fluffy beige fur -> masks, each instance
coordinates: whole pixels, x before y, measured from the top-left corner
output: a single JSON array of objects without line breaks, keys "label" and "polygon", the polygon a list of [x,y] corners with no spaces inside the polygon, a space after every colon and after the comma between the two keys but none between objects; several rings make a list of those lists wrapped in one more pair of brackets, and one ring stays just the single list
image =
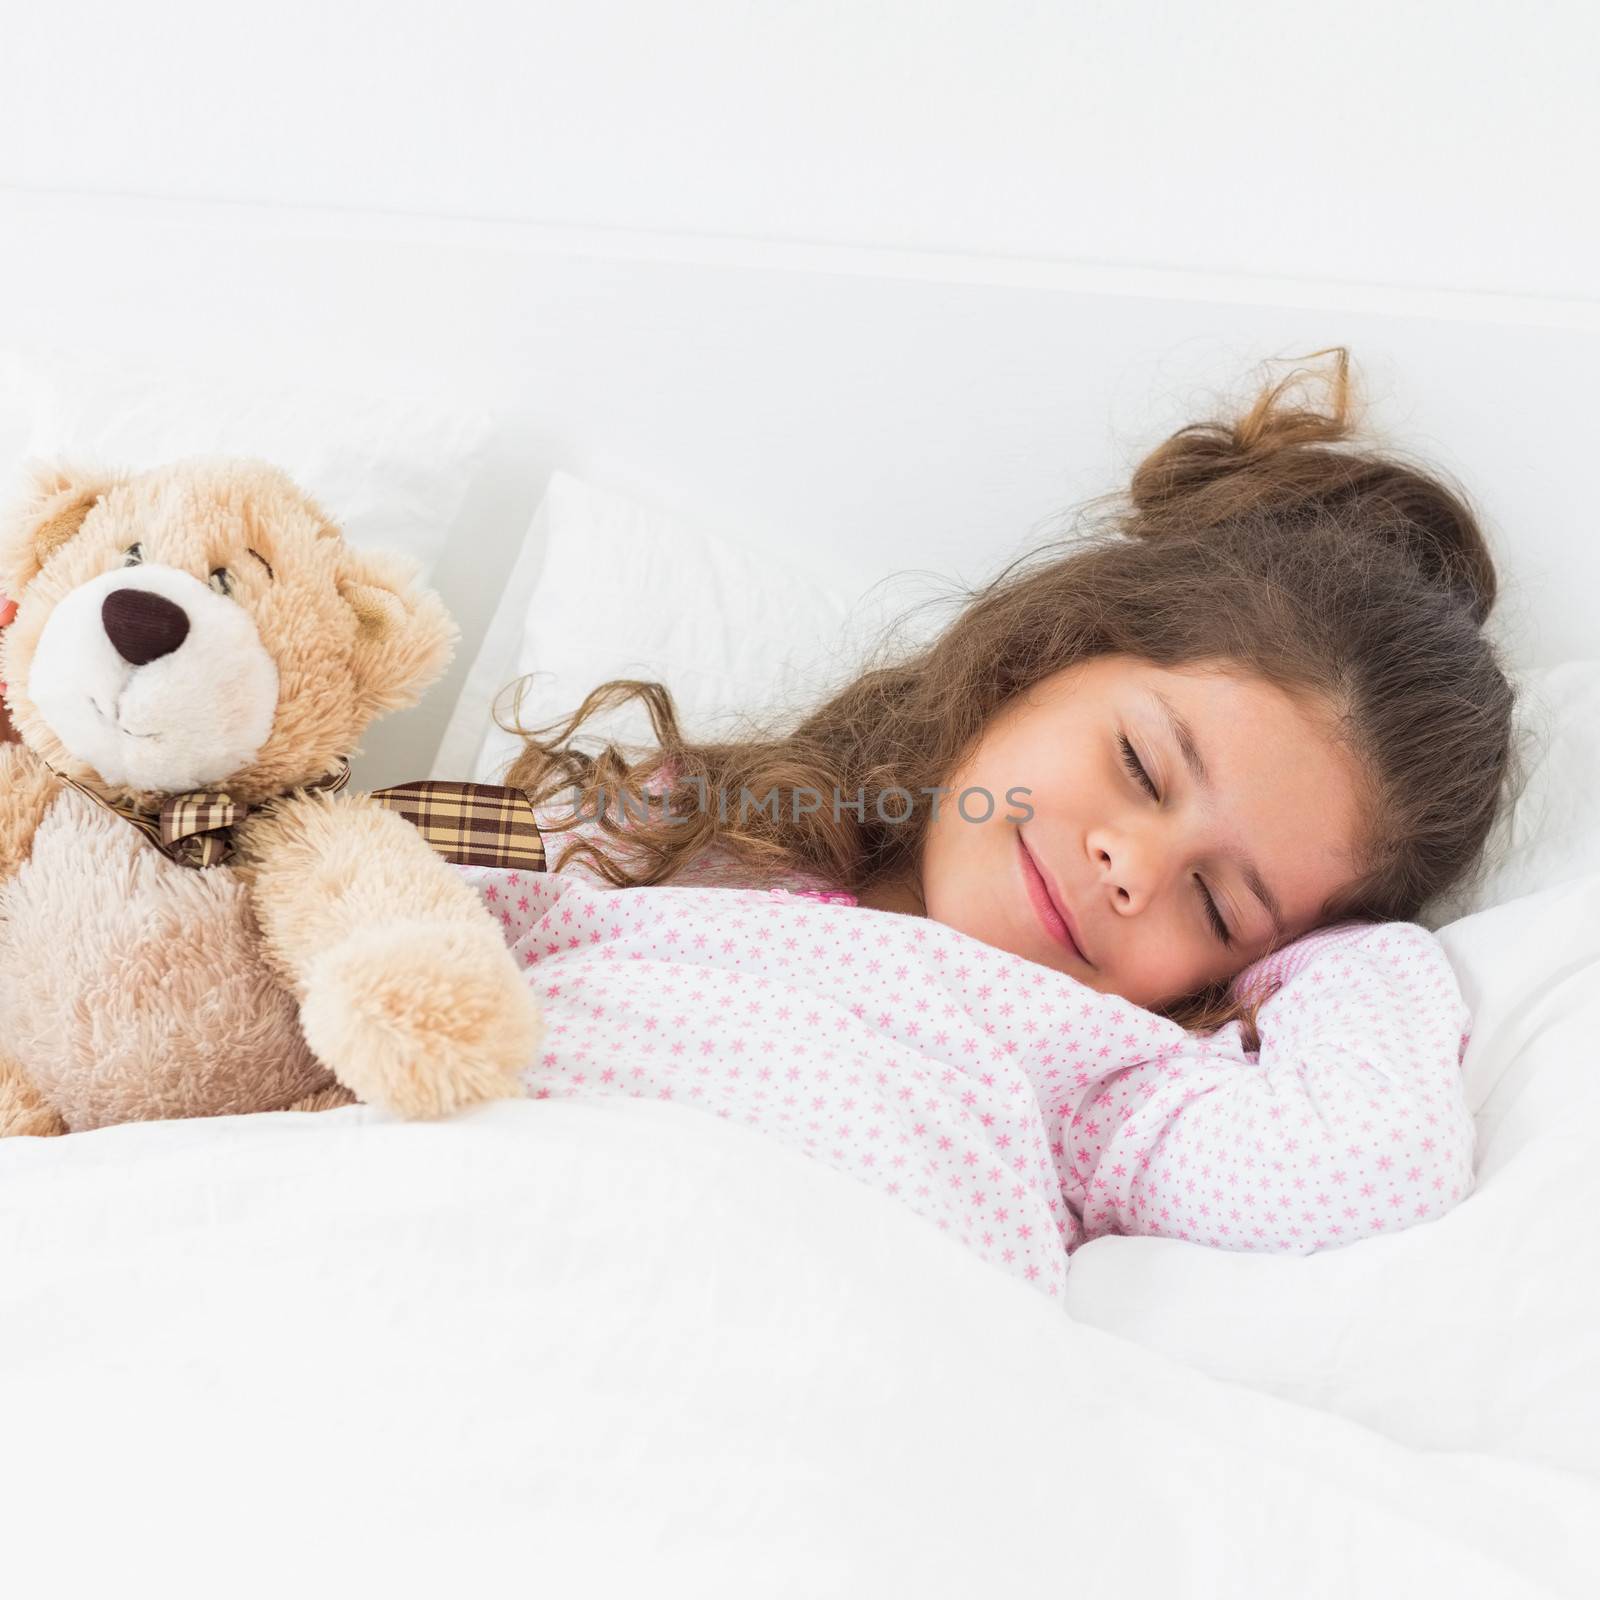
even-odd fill
[{"label": "fluffy beige fur", "polygon": [[[488,1098],[512,1095],[543,1034],[543,1021],[494,923],[462,880],[403,819],[362,795],[284,794],[330,771],[379,712],[411,704],[448,661],[455,629],[436,598],[416,584],[409,562],[349,548],[325,513],[278,469],[256,461],[194,460],[135,476],[80,472],[63,465],[32,465],[24,494],[0,531],[0,588],[20,605],[0,640],[0,671],[22,744],[0,747],[0,997],[7,1028],[0,1049],[0,1134],[46,1134],[136,1119],[331,1106],[357,1096],[411,1116],[437,1116]],[[76,589],[119,566],[133,542],[151,559],[205,580],[220,565],[240,574],[230,599],[246,608],[279,673],[279,697],[269,737],[249,765],[216,786],[257,807],[238,831],[236,857],[226,865],[199,870],[172,863],[130,824],[61,782],[56,773],[154,809],[162,795],[114,790],[70,754],[28,695],[29,667],[51,610]]]},{"label": "fluffy beige fur", "polygon": [[[309,796],[296,806],[255,814],[246,825],[244,874],[252,880],[264,955],[285,985],[300,998],[300,1022],[307,1040],[319,1059],[340,1062],[339,1081],[361,1098],[393,1104],[413,1115],[438,1115],[506,1092],[504,1025],[527,1007],[527,986],[507,952],[499,929],[467,883],[450,870],[419,873],[413,852],[419,836],[400,815],[369,803],[353,807],[343,796]],[[539,1040],[518,1032],[515,1066],[527,1065]],[[453,1064],[448,1076],[437,1071],[441,1058]]]}]

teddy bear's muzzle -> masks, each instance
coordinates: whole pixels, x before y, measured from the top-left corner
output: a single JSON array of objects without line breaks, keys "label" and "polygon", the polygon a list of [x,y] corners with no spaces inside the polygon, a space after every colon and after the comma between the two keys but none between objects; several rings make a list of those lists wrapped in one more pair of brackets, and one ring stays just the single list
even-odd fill
[{"label": "teddy bear's muzzle", "polygon": [[97,574],[60,598],[46,619],[26,671],[26,696],[68,754],[108,786],[171,794],[213,787],[252,762],[272,730],[279,689],[276,665],[246,607],[182,569],[145,562]]},{"label": "teddy bear's muzzle", "polygon": [[177,651],[189,635],[191,623],[187,613],[175,602],[146,588],[115,589],[105,597],[101,609],[103,626],[110,641],[120,656],[132,666],[141,666]]}]

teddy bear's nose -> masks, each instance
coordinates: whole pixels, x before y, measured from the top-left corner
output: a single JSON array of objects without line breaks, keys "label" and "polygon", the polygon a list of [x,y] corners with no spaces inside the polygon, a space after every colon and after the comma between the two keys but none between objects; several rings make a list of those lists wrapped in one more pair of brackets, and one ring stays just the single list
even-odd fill
[{"label": "teddy bear's nose", "polygon": [[182,645],[190,629],[190,619],[180,606],[160,595],[144,589],[124,588],[109,592],[102,604],[102,618],[105,632],[120,655],[133,666],[141,666],[174,652]]}]

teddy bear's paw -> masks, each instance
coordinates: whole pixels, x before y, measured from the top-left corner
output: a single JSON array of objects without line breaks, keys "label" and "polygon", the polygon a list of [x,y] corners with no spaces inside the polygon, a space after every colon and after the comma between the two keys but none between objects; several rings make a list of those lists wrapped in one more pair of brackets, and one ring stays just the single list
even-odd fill
[{"label": "teddy bear's paw", "polygon": [[539,1007],[496,928],[411,920],[364,929],[346,937],[312,964],[301,1009],[302,1028],[313,1051],[359,1099],[414,1118],[442,1116],[486,1100],[521,1096],[520,1073],[531,1064],[545,1027]]}]

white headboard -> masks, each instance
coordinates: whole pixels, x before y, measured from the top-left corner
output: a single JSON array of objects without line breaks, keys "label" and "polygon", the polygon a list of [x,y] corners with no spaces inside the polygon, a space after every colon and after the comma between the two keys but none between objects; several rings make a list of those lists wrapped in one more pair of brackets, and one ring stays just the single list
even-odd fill
[{"label": "white headboard", "polygon": [[464,628],[452,673],[419,708],[375,729],[358,776],[372,784],[423,774],[544,483],[557,465],[825,573],[933,569],[974,582],[1044,536],[1074,501],[1119,485],[1139,451],[1239,386],[1259,361],[1348,344],[1372,402],[1371,418],[1393,442],[1458,475],[1487,517],[1507,583],[1497,626],[1517,664],[1535,666],[1599,652],[1600,547],[1587,497],[1593,438],[1592,374],[1600,368],[1600,309],[1590,302],[1338,285],[881,250],[787,245],[316,210],[0,191],[0,344],[135,357],[345,387],[391,386],[484,404],[498,416],[492,468],[462,515],[437,584]]}]

